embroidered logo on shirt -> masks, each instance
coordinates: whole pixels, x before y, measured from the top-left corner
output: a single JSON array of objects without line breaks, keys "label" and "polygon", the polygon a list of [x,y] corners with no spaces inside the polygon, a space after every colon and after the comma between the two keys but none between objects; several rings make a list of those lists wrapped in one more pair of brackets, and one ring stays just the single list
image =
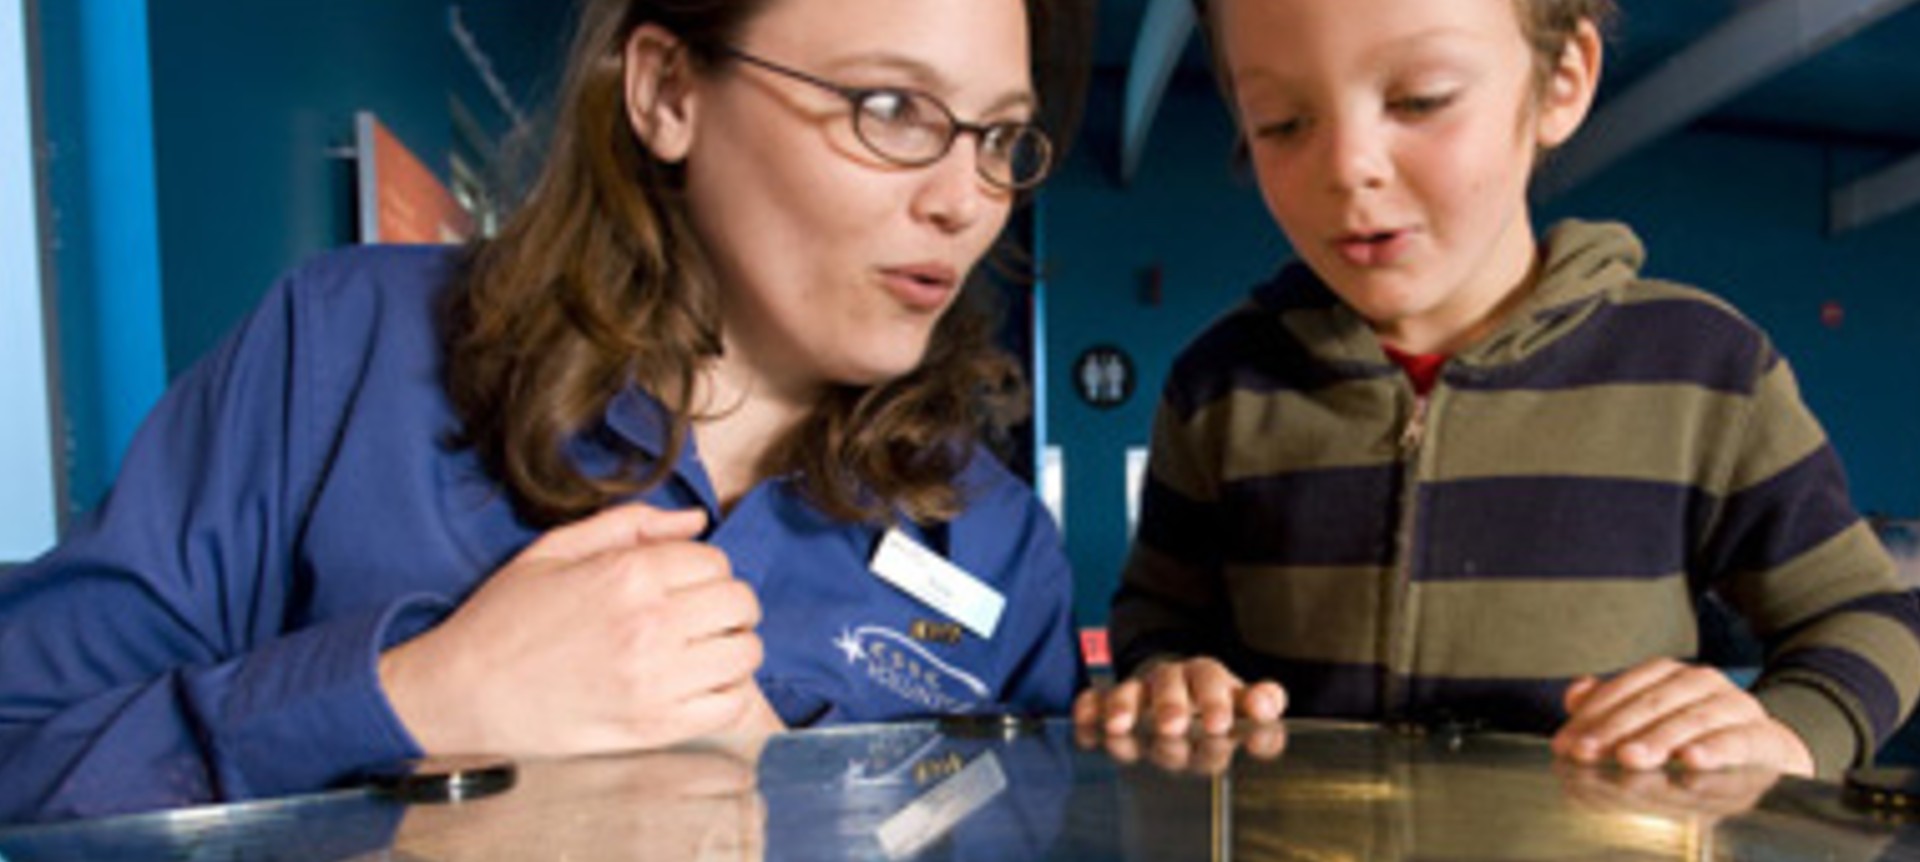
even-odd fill
[{"label": "embroidered logo on shirt", "polygon": [[959,643],[963,635],[964,628],[959,623],[931,620],[914,620],[909,629],[909,634],[916,641],[953,645]]},{"label": "embroidered logo on shirt", "polygon": [[910,638],[894,630],[880,626],[870,625],[842,631],[832,642],[841,651],[849,664],[861,666],[869,680],[900,697],[934,713],[961,713],[973,711],[985,704],[990,694],[988,686],[975,676],[940,659]]}]

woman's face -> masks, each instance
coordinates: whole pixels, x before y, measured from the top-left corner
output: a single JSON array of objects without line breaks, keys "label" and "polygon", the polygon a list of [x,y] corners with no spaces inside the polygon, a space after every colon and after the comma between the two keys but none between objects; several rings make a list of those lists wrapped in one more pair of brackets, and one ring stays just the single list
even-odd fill
[{"label": "woman's face", "polygon": [[[943,158],[921,167],[903,167],[880,158],[855,135],[848,100],[826,89],[739,59],[725,61],[692,82],[685,161],[690,219],[719,277],[728,373],[799,398],[827,383],[866,385],[902,376],[920,364],[933,329],[1008,218],[1012,194],[985,181],[977,170],[977,138],[963,133]],[[841,86],[907,88],[933,95],[963,122],[1022,121],[1035,114],[1024,0],[774,0],[738,35],[734,49]]]}]

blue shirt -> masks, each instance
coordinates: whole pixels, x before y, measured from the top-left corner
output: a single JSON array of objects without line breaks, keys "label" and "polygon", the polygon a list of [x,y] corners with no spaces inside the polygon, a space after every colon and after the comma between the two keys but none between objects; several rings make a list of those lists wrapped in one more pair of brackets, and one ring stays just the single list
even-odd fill
[{"label": "blue shirt", "polygon": [[[454,257],[444,249],[365,248],[323,256],[288,276],[236,332],[172,386],[134,441],[116,486],[97,512],[46,556],[0,581],[0,819],[67,817],[316,790],[366,767],[421,753],[378,686],[377,654],[437,624],[486,577],[536,537],[470,451],[446,444],[458,422],[441,388],[442,353],[434,306],[453,273]],[[982,450],[959,479],[969,505],[960,517],[939,529],[900,528],[1005,596],[1005,613],[990,641],[967,632],[955,643],[915,638],[916,623],[949,620],[867,571],[882,529],[827,518],[785,477],[761,482],[723,515],[691,445],[666,481],[642,497],[658,507],[704,507],[713,525],[706,538],[760,596],[766,659],[756,681],[789,725],[873,721],[993,708],[1061,713],[1084,680],[1071,615],[1071,576],[1055,527],[1028,489]],[[657,455],[664,443],[664,412],[646,392],[628,388],[584,439],[611,439]]]}]

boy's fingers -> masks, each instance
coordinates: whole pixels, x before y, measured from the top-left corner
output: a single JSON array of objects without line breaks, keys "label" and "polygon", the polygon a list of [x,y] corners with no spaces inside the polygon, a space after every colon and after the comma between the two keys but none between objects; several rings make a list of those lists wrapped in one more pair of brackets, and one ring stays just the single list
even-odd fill
[{"label": "boy's fingers", "polygon": [[1170,664],[1156,668],[1147,682],[1149,703],[1155,732],[1164,735],[1181,735],[1186,732],[1191,720],[1193,705],[1189,690],[1189,676],[1182,664]]},{"label": "boy's fingers", "polygon": [[1189,686],[1195,706],[1200,715],[1202,729],[1209,734],[1218,735],[1232,730],[1237,696],[1243,685],[1236,676],[1215,661],[1197,661],[1191,665],[1188,674]]},{"label": "boy's fingers", "polygon": [[1565,709],[1570,715],[1579,712],[1582,704],[1598,685],[1600,681],[1595,675],[1585,675],[1572,681],[1563,694],[1563,704]]},{"label": "boy's fingers", "polygon": [[[1590,709],[1575,718],[1579,728],[1575,749],[1577,757],[1594,749],[1609,750],[1635,739],[1648,749],[1657,749],[1665,745],[1668,739],[1711,719],[1716,725],[1730,723],[1715,705],[1722,694],[1732,693],[1731,685],[1719,671],[1709,668],[1675,664],[1668,673],[1639,686],[1627,697],[1614,699],[1604,714],[1593,714]],[[1590,703],[1606,694],[1604,687],[1590,698]],[[1662,731],[1658,729],[1668,721],[1676,722],[1671,729]],[[1629,755],[1627,760],[1637,760],[1639,755]],[[1648,755],[1666,753],[1655,750]]]},{"label": "boy's fingers", "polygon": [[1287,697],[1284,690],[1278,683],[1268,680],[1263,680],[1248,687],[1242,694],[1242,708],[1245,715],[1256,722],[1275,722],[1284,714],[1287,703]]},{"label": "boy's fingers", "polygon": [[1597,683],[1582,699],[1569,721],[1583,728],[1597,723],[1626,702],[1638,696],[1644,691],[1658,685],[1668,677],[1685,669],[1687,665],[1668,659],[1656,659],[1631,668],[1611,678]]},{"label": "boy's fingers", "polygon": [[1077,728],[1098,724],[1102,714],[1102,692],[1090,688],[1080,693],[1075,699],[1072,706],[1072,720]]},{"label": "boy's fingers", "polygon": [[1136,722],[1144,689],[1143,683],[1136,679],[1129,679],[1117,684],[1103,699],[1104,725],[1107,733],[1115,735],[1130,733]]}]

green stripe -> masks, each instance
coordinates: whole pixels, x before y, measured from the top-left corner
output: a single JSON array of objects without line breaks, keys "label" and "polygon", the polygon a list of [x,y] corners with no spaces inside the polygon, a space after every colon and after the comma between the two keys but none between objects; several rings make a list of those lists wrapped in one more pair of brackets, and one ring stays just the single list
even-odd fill
[{"label": "green stripe", "polygon": [[1186,565],[1179,559],[1136,540],[1129,555],[1123,580],[1127,584],[1143,590],[1153,596],[1156,604],[1175,602],[1197,611],[1209,609],[1224,598],[1214,588],[1212,580],[1200,569]]},{"label": "green stripe", "polygon": [[1342,383],[1307,395],[1296,391],[1260,392],[1239,391],[1196,415],[1196,420],[1226,427],[1227,438],[1235,443],[1224,459],[1223,480],[1230,481],[1279,474],[1310,467],[1317,470],[1383,465],[1398,459],[1398,437],[1410,408],[1411,396],[1376,380]]},{"label": "green stripe", "polygon": [[[1801,648],[1837,648],[1859,655],[1878,669],[1920,667],[1920,646],[1909,629],[1900,622],[1880,614],[1853,612],[1833,616],[1797,634],[1780,648],[1782,655]],[[1920,696],[1920,681],[1911,674],[1890,674],[1889,679],[1898,695],[1901,713],[1905,714]]]},{"label": "green stripe", "polygon": [[1744,422],[1748,435],[1742,446],[1743,457],[1729,482],[1730,492],[1736,492],[1757,485],[1798,463],[1825,444],[1825,435],[1810,411],[1801,406],[1797,384],[1787,363],[1779,362],[1757,384],[1754,421]]},{"label": "green stripe", "polygon": [[1793,627],[1836,606],[1861,596],[1889,592],[1899,589],[1890,559],[1867,523],[1859,520],[1850,528],[1793,559],[1766,571],[1742,574],[1721,587],[1721,592],[1762,637]]},{"label": "green stripe", "polygon": [[1860,757],[1864,726],[1855,723],[1864,712],[1856,703],[1841,703],[1853,699],[1809,680],[1804,682],[1784,673],[1780,682],[1763,682],[1754,693],[1768,714],[1792,730],[1806,743],[1815,762],[1816,777],[1829,780],[1837,779],[1845,769],[1864,759]]},{"label": "green stripe", "polygon": [[1206,419],[1208,412],[1203,410],[1191,422],[1181,423],[1177,411],[1164,403],[1155,416],[1149,465],[1151,477],[1189,499],[1201,502],[1213,502],[1219,499],[1217,468],[1207,457],[1207,453],[1218,452],[1223,445],[1217,426],[1209,426]]},{"label": "green stripe", "polygon": [[1657,580],[1571,581],[1477,581],[1421,584],[1418,589],[1418,651],[1414,657],[1414,673],[1420,676],[1509,679],[1564,677],[1616,671],[1657,656],[1684,657],[1698,652],[1695,621],[1684,578],[1677,575]]},{"label": "green stripe", "polygon": [[1392,572],[1375,568],[1320,567],[1232,567],[1225,573],[1241,641],[1261,654],[1288,659],[1352,663],[1379,662],[1378,642],[1383,593],[1392,588]]},{"label": "green stripe", "polygon": [[1441,412],[1432,417],[1431,432],[1436,442],[1435,480],[1541,475],[1642,480],[1691,485],[1703,481],[1699,467],[1730,447],[1730,436],[1747,408],[1746,399],[1688,384],[1600,385],[1571,390],[1453,390]]}]

